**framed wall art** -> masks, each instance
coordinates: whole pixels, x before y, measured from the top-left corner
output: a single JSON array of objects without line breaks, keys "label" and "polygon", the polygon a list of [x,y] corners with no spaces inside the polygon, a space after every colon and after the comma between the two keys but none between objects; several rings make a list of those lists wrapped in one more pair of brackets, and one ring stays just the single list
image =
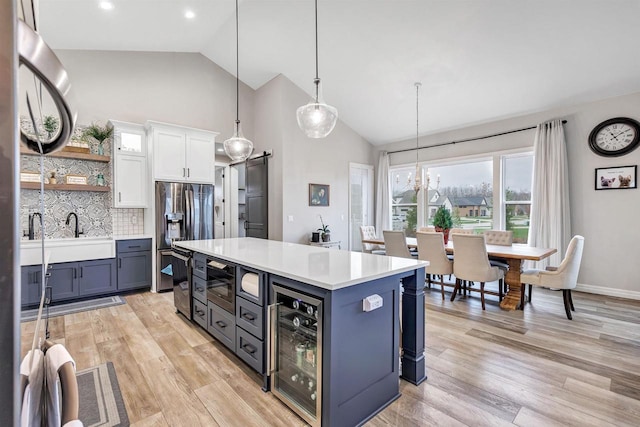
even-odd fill
[{"label": "framed wall art", "polygon": [[309,206],[329,206],[330,196],[330,186],[323,184],[313,184],[309,183]]},{"label": "framed wall art", "polygon": [[618,167],[596,168],[595,170],[595,190],[628,189],[637,188],[637,165],[631,166],[622,166]]}]

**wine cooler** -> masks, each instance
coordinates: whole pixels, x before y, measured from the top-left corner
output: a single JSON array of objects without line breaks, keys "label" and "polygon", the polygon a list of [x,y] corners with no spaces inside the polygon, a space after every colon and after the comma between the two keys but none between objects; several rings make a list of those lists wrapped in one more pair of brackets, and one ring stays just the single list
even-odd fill
[{"label": "wine cooler", "polygon": [[269,368],[271,377],[271,391],[306,421],[313,426],[321,426],[322,373],[322,301],[283,287],[273,285],[274,297],[273,304],[269,306],[270,342]]}]

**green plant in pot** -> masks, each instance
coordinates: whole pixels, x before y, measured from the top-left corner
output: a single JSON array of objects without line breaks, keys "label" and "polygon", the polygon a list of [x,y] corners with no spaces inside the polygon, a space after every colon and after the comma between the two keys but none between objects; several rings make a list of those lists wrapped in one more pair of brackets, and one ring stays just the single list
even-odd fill
[{"label": "green plant in pot", "polygon": [[59,121],[56,117],[48,115],[45,115],[42,124],[44,129],[47,134],[47,139],[51,139],[58,129],[59,125]]},{"label": "green plant in pot", "polygon": [[104,155],[104,149],[103,144],[106,140],[112,136],[113,132],[113,127],[106,126],[102,126],[96,123],[92,123],[91,125],[84,129],[83,133],[83,137],[89,137],[95,139],[98,143],[98,155]]},{"label": "green plant in pot", "polygon": [[444,243],[447,244],[449,236],[449,231],[451,228],[453,223],[450,211],[446,208],[444,206],[440,206],[437,210],[434,216],[433,220],[433,224],[437,232],[443,232],[444,239]]},{"label": "green plant in pot", "polygon": [[321,234],[322,241],[325,242],[329,242],[330,240],[330,233],[329,226],[325,224],[324,223],[321,215],[319,215],[322,226],[321,228],[317,229]]}]

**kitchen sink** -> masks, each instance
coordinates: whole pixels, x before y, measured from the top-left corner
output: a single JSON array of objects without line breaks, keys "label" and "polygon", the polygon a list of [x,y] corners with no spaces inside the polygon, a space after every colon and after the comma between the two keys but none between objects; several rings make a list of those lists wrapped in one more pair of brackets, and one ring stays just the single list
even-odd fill
[{"label": "kitchen sink", "polygon": [[[45,251],[50,252],[51,256],[49,263],[54,263],[80,261],[98,259],[111,258],[115,258],[115,242],[113,238],[109,236],[100,236],[96,237],[63,238],[55,239],[45,239]],[[20,244],[20,266],[41,264],[42,260],[41,249],[42,240],[23,240]]]}]

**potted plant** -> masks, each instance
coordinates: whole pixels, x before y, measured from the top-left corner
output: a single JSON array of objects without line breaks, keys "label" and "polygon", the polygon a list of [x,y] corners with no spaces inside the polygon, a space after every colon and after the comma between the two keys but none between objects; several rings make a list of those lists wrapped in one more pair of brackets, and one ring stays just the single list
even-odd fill
[{"label": "potted plant", "polygon": [[48,115],[45,115],[43,119],[43,123],[42,124],[44,129],[47,134],[47,138],[50,139],[54,135],[57,130],[59,126],[59,121],[56,117]]},{"label": "potted plant", "polygon": [[323,220],[321,215],[319,215],[322,226],[321,228],[317,229],[321,234],[322,241],[325,242],[329,242],[330,240],[330,233],[329,226],[324,224]]},{"label": "potted plant", "polygon": [[101,126],[93,122],[91,125],[84,129],[83,133],[83,137],[90,137],[94,139],[98,142],[98,155],[104,155],[104,149],[103,145],[104,141],[111,137],[113,133],[113,127],[105,126]]},{"label": "potted plant", "polygon": [[440,206],[437,210],[434,216],[433,220],[433,224],[437,232],[443,232],[444,239],[444,243],[447,244],[449,236],[449,231],[451,228],[453,223],[450,211],[446,208],[444,206]]}]

